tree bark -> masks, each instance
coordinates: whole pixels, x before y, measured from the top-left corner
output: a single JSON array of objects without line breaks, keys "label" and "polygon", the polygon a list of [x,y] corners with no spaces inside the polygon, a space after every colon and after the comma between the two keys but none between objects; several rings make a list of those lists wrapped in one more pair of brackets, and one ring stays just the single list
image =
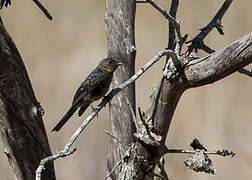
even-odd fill
[{"label": "tree bark", "polygon": [[[252,33],[250,33],[236,41],[219,51],[213,54],[203,58],[189,62],[184,71],[178,78],[172,80],[168,80],[164,76],[159,86],[154,93],[151,105],[146,115],[152,117],[152,122],[154,126],[153,131],[156,134],[161,136],[162,138],[161,142],[165,145],[166,137],[169,130],[170,124],[177,105],[181,96],[186,89],[192,88],[214,83],[214,82],[219,80],[235,72],[248,64],[252,63]],[[157,153],[153,153],[154,157],[158,158],[163,155],[158,153],[160,151],[156,150]]]},{"label": "tree bark", "polygon": [[[14,43],[5,28],[0,17],[0,133],[4,148],[15,179],[20,179],[30,180],[35,179],[35,171],[39,164],[41,159],[51,155],[51,152],[46,133],[42,117],[43,113],[43,109],[37,101],[32,88],[25,66],[19,53]],[[53,163],[49,163],[44,172],[42,178],[47,180],[51,180],[55,179],[55,175]]]},{"label": "tree bark", "polygon": [[[132,76],[135,72],[135,34],[134,30],[135,16],[135,0],[106,0],[106,8],[105,21],[107,30],[108,52],[108,56],[112,57],[117,60],[124,64],[114,73],[114,79],[112,85],[113,88],[116,84],[120,84]],[[111,130],[113,135],[118,138],[123,145],[128,145],[134,141],[133,133],[137,131],[132,120],[132,116],[130,112],[129,106],[127,104],[127,97],[133,110],[135,111],[135,84],[132,84],[110,101],[110,116]],[[116,163],[120,161],[126,149],[117,141],[111,138],[109,151],[107,164],[108,172],[110,172]],[[115,171],[111,176],[112,179],[118,179],[118,171]]]}]

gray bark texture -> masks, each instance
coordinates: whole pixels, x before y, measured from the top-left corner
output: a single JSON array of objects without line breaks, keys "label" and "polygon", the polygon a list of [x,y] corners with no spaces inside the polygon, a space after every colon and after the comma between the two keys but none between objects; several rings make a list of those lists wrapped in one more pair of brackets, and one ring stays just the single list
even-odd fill
[{"label": "gray bark texture", "polygon": [[[123,63],[123,65],[114,74],[114,80],[111,87],[113,88],[116,85],[120,84],[132,76],[135,72],[135,41],[134,37],[135,5],[135,0],[121,0],[117,1],[111,0],[106,0],[106,10],[105,21],[107,29],[108,52],[108,56],[113,58]],[[127,97],[130,103],[130,105],[135,111],[135,84],[132,84],[120,93],[114,98],[110,102],[110,114],[111,130],[113,135],[118,138],[123,145],[128,145],[134,141],[133,133],[136,132],[136,129],[133,122],[131,113],[125,97]],[[108,172],[110,172],[117,162],[120,161],[126,149],[116,140],[112,139],[110,143],[109,153],[107,162]],[[116,175],[119,171],[117,170],[111,175],[112,179],[117,179]]]},{"label": "gray bark texture", "polygon": [[[7,157],[15,179],[24,180],[31,180],[35,179],[35,171],[39,164],[41,159],[51,155],[51,152],[46,133],[42,117],[43,113],[43,109],[37,101],[32,88],[25,66],[19,53],[14,43],[5,28],[0,17],[0,134]],[[55,179],[53,163],[49,163],[44,171],[42,179],[51,180]]]},{"label": "gray bark texture", "polygon": [[[225,77],[247,65],[252,63],[252,33],[249,34],[236,41],[219,51],[204,58],[193,60],[188,63],[179,75],[171,79],[163,77],[159,85],[153,93],[150,106],[143,118],[147,124],[150,120],[152,127],[148,130],[160,138],[158,144],[148,143],[144,140],[135,138],[139,128],[134,124],[132,114],[128,105],[129,103],[135,113],[135,90],[134,85],[119,93],[110,103],[110,115],[111,129],[112,133],[117,139],[113,138],[110,143],[107,167],[107,173],[110,173],[109,179],[154,179],[155,174],[154,170],[161,157],[168,151],[165,143],[170,124],[177,105],[184,91],[188,89],[213,83]],[[124,63],[123,67],[117,71],[114,80],[113,84],[120,84],[131,76],[134,72],[135,47],[134,36],[135,0],[107,0],[105,20],[107,27],[108,55]],[[121,161],[120,165],[111,173],[111,170]],[[169,47],[174,48],[173,39]],[[126,96],[130,102],[127,104]],[[175,12],[172,13],[175,17]]]}]

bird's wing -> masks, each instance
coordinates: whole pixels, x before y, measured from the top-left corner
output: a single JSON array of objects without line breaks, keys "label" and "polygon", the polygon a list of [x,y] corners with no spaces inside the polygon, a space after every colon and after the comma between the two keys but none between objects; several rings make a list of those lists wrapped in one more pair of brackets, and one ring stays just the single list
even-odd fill
[{"label": "bird's wing", "polygon": [[107,76],[107,75],[102,72],[102,70],[96,68],[96,69],[91,72],[91,73],[84,81],[78,89],[74,97],[73,101],[73,105],[78,103],[81,101],[92,101],[92,99],[94,95],[93,93],[96,88],[101,87],[101,83],[107,82],[106,81],[108,77]]}]

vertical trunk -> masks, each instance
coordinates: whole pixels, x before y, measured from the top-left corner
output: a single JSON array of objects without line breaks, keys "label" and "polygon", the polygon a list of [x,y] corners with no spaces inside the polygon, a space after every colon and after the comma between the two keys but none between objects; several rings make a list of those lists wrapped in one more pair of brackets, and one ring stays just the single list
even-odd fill
[{"label": "vertical trunk", "polygon": [[[113,87],[123,82],[133,75],[135,71],[135,57],[136,53],[135,48],[135,35],[134,31],[135,11],[135,0],[106,0],[106,10],[105,21],[107,28],[108,56],[113,57],[124,64],[116,71],[114,76],[114,80],[112,84]],[[137,131],[132,120],[132,116],[126,101],[126,97],[127,97],[133,110],[135,111],[135,85],[134,83],[122,92],[112,99],[110,103],[110,118],[111,128],[112,134],[120,140],[124,145],[128,145],[134,141],[133,133]],[[117,162],[120,161],[125,150],[116,140],[112,139],[110,143],[107,165],[107,171],[110,172]],[[114,173],[109,177],[113,179],[118,179],[118,170],[117,173]]]}]

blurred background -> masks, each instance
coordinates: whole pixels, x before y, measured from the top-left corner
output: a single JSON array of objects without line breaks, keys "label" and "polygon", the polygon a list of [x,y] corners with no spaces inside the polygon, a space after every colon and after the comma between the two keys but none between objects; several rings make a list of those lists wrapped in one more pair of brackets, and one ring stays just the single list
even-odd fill
[{"label": "blurred background", "polygon": [[[89,113],[87,112],[79,119],[76,114],[67,125],[58,133],[51,133],[51,130],[67,110],[72,101],[73,96],[79,85],[98,63],[100,59],[106,57],[106,39],[104,19],[105,7],[105,1],[95,0],[85,1],[81,0],[69,1],[41,1],[48,9],[54,18],[52,22],[47,19],[31,0],[12,1],[12,6],[0,10],[1,16],[6,27],[16,44],[22,56],[31,80],[37,98],[46,111],[44,118],[50,144],[53,153],[61,149],[78,126]],[[217,175],[208,175],[201,173],[196,173],[185,167],[183,162],[187,155],[169,154],[165,156],[167,164],[166,168],[170,179],[205,180],[227,179],[231,180],[242,179],[250,179],[252,175],[252,93],[252,79],[239,73],[234,73],[226,78],[210,85],[186,91],[178,104],[167,139],[167,145],[171,148],[189,148],[190,142],[196,137],[210,150],[226,148],[234,151],[237,155],[233,158],[211,157],[217,170]],[[57,178],[61,180],[73,179],[78,180],[90,180],[103,179],[106,175],[106,162],[109,139],[103,130],[109,130],[108,107],[106,107],[85,130],[75,145],[78,151],[66,158],[55,161],[55,167]],[[138,4],[136,16],[136,45],[137,49],[136,70],[146,63],[158,52],[166,47],[168,29],[167,20],[148,4]],[[251,10],[252,0],[243,0],[241,1],[234,1],[224,16],[222,24],[224,28],[225,36],[220,36],[215,29],[210,33],[206,40],[207,45],[218,50],[252,31]],[[182,34],[189,33],[189,39],[195,36],[203,26],[208,23],[224,1],[188,0],[180,2],[177,19],[181,22]],[[141,77],[136,83],[137,93],[137,105],[145,111],[149,104],[149,96],[153,88],[156,87],[162,75],[162,67],[164,61],[160,61]],[[1,179],[8,180],[13,178],[2,146],[0,146],[0,169]],[[158,0],[159,3],[168,10],[170,1],[164,1]],[[201,56],[207,55],[201,52]],[[246,69],[252,69],[251,65]]]}]

